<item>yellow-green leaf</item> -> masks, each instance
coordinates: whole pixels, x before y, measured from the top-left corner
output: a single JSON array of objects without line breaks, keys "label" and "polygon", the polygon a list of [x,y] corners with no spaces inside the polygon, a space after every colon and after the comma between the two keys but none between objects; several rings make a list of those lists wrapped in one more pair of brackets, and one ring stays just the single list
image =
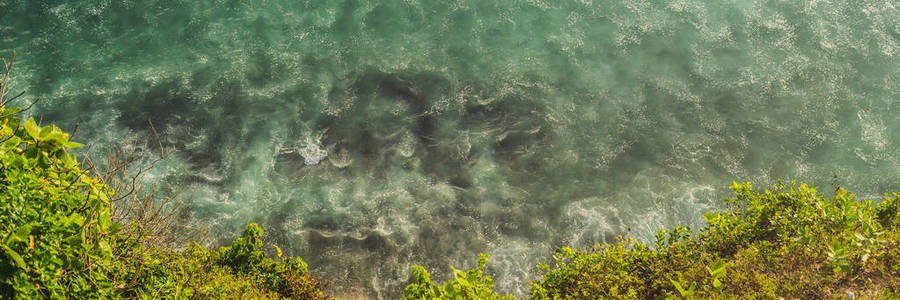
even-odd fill
[{"label": "yellow-green leaf", "polygon": [[37,139],[39,137],[39,133],[40,131],[39,127],[36,123],[33,118],[28,118],[30,119],[25,122],[25,128],[30,137]]},{"label": "yellow-green leaf", "polygon": [[5,245],[0,245],[4,251],[5,255],[15,262],[16,265],[20,268],[26,271],[29,271],[29,268],[20,255]]},{"label": "yellow-green leaf", "polygon": [[80,143],[74,142],[66,142],[65,145],[66,148],[72,149],[79,148],[85,146],[85,145]]}]

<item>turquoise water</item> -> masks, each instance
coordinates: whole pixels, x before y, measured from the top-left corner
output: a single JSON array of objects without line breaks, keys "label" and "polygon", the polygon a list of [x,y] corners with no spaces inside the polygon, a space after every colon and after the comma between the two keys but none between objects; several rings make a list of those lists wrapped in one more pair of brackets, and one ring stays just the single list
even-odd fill
[{"label": "turquoise water", "polygon": [[[656,229],[679,224],[702,226],[701,213],[717,208],[732,179],[766,186],[778,178],[797,179],[829,189],[833,180],[865,197],[900,188],[900,7],[891,0],[733,1],[584,0],[580,1],[460,1],[132,0],[60,1],[0,0],[0,54],[18,53],[14,84],[30,91],[23,104],[42,98],[30,114],[71,131],[78,123],[77,140],[93,142],[92,152],[130,137],[147,134],[151,119],[171,155],[154,169],[147,180],[172,187],[189,203],[192,221],[211,226],[212,235],[224,241],[236,236],[249,221],[259,222],[267,231],[267,240],[308,261],[314,273],[330,281],[333,292],[346,297],[395,298],[407,281],[409,264],[425,265],[444,280],[450,267],[471,267],[479,251],[492,253],[489,269],[501,291],[522,295],[538,274],[534,264],[549,260],[554,249],[566,245],[585,247],[624,234],[649,242]],[[157,155],[159,149],[145,149],[146,157]]]}]

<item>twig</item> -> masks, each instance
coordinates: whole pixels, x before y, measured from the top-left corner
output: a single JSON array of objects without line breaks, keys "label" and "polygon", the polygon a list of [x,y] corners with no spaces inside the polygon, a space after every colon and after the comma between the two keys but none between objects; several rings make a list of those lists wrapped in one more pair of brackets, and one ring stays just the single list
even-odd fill
[{"label": "twig", "polygon": [[80,120],[79,122],[76,122],[76,123],[70,134],[69,140],[70,138],[70,140],[75,137],[76,134],[80,124]]},{"label": "twig", "polygon": [[0,79],[0,105],[4,105],[7,103],[3,99],[8,89],[6,85],[12,68],[13,68],[15,60],[15,52],[13,52],[10,60],[8,63],[4,58],[3,60],[4,66],[6,70],[2,79]]},{"label": "twig", "polygon": [[160,150],[160,157],[163,158],[165,157],[164,149],[162,145],[158,134],[153,124],[151,119],[148,119],[148,122],[151,129],[153,133],[157,143]]},{"label": "twig", "polygon": [[0,105],[4,106],[9,103],[15,100],[23,95],[28,91],[26,90],[22,90],[20,93],[13,97],[9,99],[4,100],[2,104],[1,102]]},{"label": "twig", "polygon": [[[36,98],[36,100],[31,103],[25,108],[15,113],[8,114],[6,115],[0,116],[0,118],[3,118],[17,114],[30,110],[34,105],[42,100],[42,98]],[[42,122],[42,117],[41,120]]]}]

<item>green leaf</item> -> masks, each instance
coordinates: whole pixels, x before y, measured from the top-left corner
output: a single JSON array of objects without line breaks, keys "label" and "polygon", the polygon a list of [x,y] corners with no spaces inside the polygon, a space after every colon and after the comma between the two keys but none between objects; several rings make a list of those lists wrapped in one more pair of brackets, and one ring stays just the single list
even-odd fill
[{"label": "green leaf", "polygon": [[695,288],[696,288],[696,282],[692,282],[690,286],[687,290],[684,289],[680,283],[671,279],[670,278],[670,282],[675,286],[679,293],[682,297],[686,297],[693,296]]},{"label": "green leaf", "polygon": [[111,225],[111,216],[109,210],[105,210],[100,213],[98,220],[99,225],[102,231],[103,230],[108,230]]},{"label": "green leaf", "polygon": [[19,168],[23,167],[27,162],[25,158],[21,156],[15,156],[10,164],[14,167]]},{"label": "green leaf", "polygon": [[65,145],[66,148],[73,149],[79,148],[85,146],[85,145],[80,143],[74,142],[66,142]]},{"label": "green leaf", "polygon": [[112,255],[112,250],[108,242],[104,240],[100,240],[98,244],[99,248],[104,254],[108,255]]},{"label": "green leaf", "polygon": [[79,226],[83,226],[84,222],[84,220],[83,216],[79,213],[75,212],[77,213],[74,213],[70,216],[68,218],[68,222],[76,224]]},{"label": "green leaf", "polygon": [[9,107],[2,110],[1,109],[3,115],[14,115],[21,111],[21,108],[17,107]]},{"label": "green leaf", "polygon": [[82,243],[82,239],[80,235],[75,235],[64,239],[64,243],[75,247],[80,246]]},{"label": "green leaf", "polygon": [[686,292],[682,287],[680,283],[671,279],[670,278],[670,282],[674,285],[678,292],[682,295],[684,295]]},{"label": "green leaf", "polygon": [[59,131],[54,131],[47,135],[46,139],[61,144],[66,142],[68,138],[66,134]]},{"label": "green leaf", "polygon": [[64,167],[67,169],[71,169],[77,165],[77,161],[75,155],[73,154],[66,154],[64,160]]},{"label": "green leaf", "polygon": [[21,143],[22,139],[16,136],[12,136],[14,137],[11,137],[3,143],[3,146],[7,148],[11,148],[16,147]]},{"label": "green leaf", "polygon": [[710,274],[713,278],[719,278],[725,275],[726,270],[725,268],[725,264],[723,261],[719,260],[713,264],[711,269],[708,265],[706,268]]},{"label": "green leaf", "polygon": [[52,161],[48,156],[46,152],[41,152],[41,153],[38,160],[38,165],[45,168],[49,167],[51,165]]},{"label": "green leaf", "polygon": [[48,126],[40,128],[39,136],[43,139],[45,140],[49,139],[50,133],[52,132],[52,128],[51,126]]},{"label": "green leaf", "polygon": [[29,268],[20,255],[5,245],[0,245],[4,251],[5,255],[15,262],[18,268],[22,269],[26,271],[27,271],[31,270]]},{"label": "green leaf", "polygon": [[28,235],[30,234],[34,225],[33,222],[32,224],[28,224],[20,227],[16,230],[16,236],[22,240],[24,241],[27,240]]},{"label": "green leaf", "polygon": [[35,139],[39,138],[40,128],[36,123],[33,118],[28,118],[30,119],[25,122],[25,127],[26,131],[30,137],[31,137]]}]

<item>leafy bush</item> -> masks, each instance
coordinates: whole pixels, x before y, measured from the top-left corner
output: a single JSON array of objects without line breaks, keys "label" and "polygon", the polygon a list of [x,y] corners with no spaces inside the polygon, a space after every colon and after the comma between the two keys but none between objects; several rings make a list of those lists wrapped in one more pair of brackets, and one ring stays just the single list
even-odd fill
[{"label": "leafy bush", "polygon": [[552,269],[545,264],[540,267],[546,272],[540,280],[532,282],[532,298],[542,299],[551,298],[579,299],[616,298],[640,299],[679,297],[688,298],[774,298],[778,296],[802,298],[831,298],[849,295],[892,298],[900,288],[900,236],[898,212],[900,193],[894,193],[876,206],[870,201],[857,201],[852,193],[838,187],[832,199],[827,199],[810,186],[793,183],[787,186],[780,183],[762,192],[754,191],[750,183],[731,185],[737,197],[724,200],[729,206],[727,211],[707,213],[704,217],[709,225],[694,235],[686,228],[678,227],[669,231],[659,231],[654,249],[625,238],[614,244],[600,245],[589,251],[578,251],[565,247],[555,254],[557,268]]},{"label": "leafy bush", "polygon": [[0,260],[0,295],[4,298],[113,298],[122,296],[148,298],[167,296],[213,298],[281,298],[315,299],[324,298],[319,283],[309,275],[306,264],[299,258],[288,258],[278,261],[269,258],[260,250],[262,229],[251,222],[241,238],[234,241],[232,246],[213,251],[194,245],[181,252],[145,247],[139,242],[140,236],[122,234],[121,225],[111,221],[111,189],[79,168],[76,158],[66,150],[82,146],[68,140],[68,135],[55,126],[40,127],[32,118],[21,124],[17,116],[18,110],[0,107],[0,202],[0,246],[4,259]]},{"label": "leafy bush", "polygon": [[0,107],[0,204],[0,249],[6,259],[0,260],[0,293],[5,297],[61,297],[65,295],[84,298],[89,295],[112,296],[119,271],[115,267],[115,256],[113,252],[118,246],[119,225],[111,222],[109,188],[80,169],[74,155],[68,153],[66,149],[83,146],[68,140],[69,136],[54,126],[40,127],[32,118],[22,124],[17,116],[19,109]]},{"label": "leafy bush", "polygon": [[259,238],[264,232],[256,223],[251,223],[247,227],[242,237],[234,241],[231,247],[221,247],[216,254],[216,261],[219,265],[227,267],[237,274],[249,278],[269,290],[276,291],[279,295],[294,298],[315,299],[323,296],[317,282],[309,276],[306,262],[299,258],[287,258],[277,262],[270,258],[266,257],[265,253],[259,250],[263,245]]},{"label": "leafy bush", "polygon": [[465,272],[456,269],[452,267],[454,278],[447,282],[443,286],[435,284],[431,279],[430,275],[426,269],[420,266],[412,266],[412,276],[413,282],[406,287],[404,291],[403,299],[512,299],[511,296],[502,296],[492,291],[493,285],[493,281],[491,277],[484,275],[482,270],[486,265],[489,255],[480,253],[477,267]]},{"label": "leafy bush", "polygon": [[257,224],[251,223],[246,229],[242,238],[236,239],[230,247],[223,247],[214,252],[195,244],[180,252],[156,249],[145,256],[146,261],[133,277],[133,287],[120,295],[156,298],[175,295],[191,298],[214,299],[228,298],[233,299],[277,299],[281,298],[302,299],[324,299],[324,294],[318,281],[309,274],[305,263],[299,258],[287,258],[279,262],[267,257],[259,248],[263,246],[259,238],[264,233]]},{"label": "leafy bush", "polygon": [[81,167],[75,155],[67,151],[84,145],[69,141],[69,135],[55,126],[40,126],[32,118],[22,122],[19,118],[20,108],[6,108],[6,76],[0,79],[0,299],[69,298],[203,298],[228,299],[263,298],[324,299],[320,283],[308,273],[306,264],[300,258],[270,259],[261,249],[263,230],[252,222],[241,237],[230,246],[211,251],[194,243],[181,252],[153,247],[154,243],[145,243],[141,223],[124,226],[113,221],[115,190]]}]

